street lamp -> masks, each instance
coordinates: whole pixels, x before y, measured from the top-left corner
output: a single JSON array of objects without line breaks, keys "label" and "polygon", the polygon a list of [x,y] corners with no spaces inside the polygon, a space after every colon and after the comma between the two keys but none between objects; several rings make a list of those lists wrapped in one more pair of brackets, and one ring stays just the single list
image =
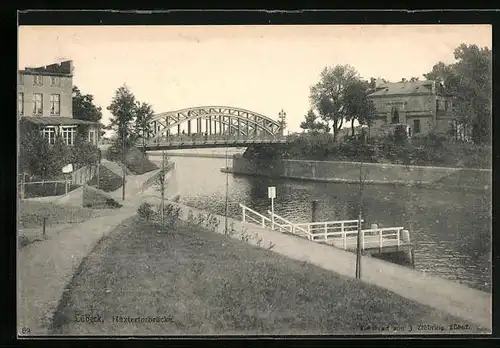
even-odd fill
[{"label": "street lamp", "polygon": [[285,113],[283,109],[279,112],[279,118],[280,122],[281,130],[282,135],[284,135],[284,130],[286,126],[286,111]]}]

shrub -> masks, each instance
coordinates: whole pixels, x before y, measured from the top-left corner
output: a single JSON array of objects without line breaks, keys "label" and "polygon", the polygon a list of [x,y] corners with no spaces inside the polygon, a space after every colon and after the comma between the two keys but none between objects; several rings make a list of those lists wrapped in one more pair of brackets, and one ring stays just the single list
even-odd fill
[{"label": "shrub", "polygon": [[[100,164],[99,171],[99,189],[100,189],[106,192],[111,192],[116,190],[121,187],[123,182],[123,178],[115,173],[104,166]],[[97,176],[94,176],[88,183],[89,186],[97,187]]]},{"label": "shrub", "polygon": [[154,212],[152,208],[152,205],[146,202],[145,202],[141,204],[137,211],[138,215],[142,218],[146,220],[150,220],[153,216]]},{"label": "shrub", "polygon": [[[175,227],[177,224],[179,220],[180,216],[180,208],[175,206],[171,204],[165,204],[163,210],[164,208],[164,219],[162,228],[163,227]],[[154,219],[156,223],[161,225],[162,224],[161,217],[161,205],[160,205],[155,215],[154,214]]]}]

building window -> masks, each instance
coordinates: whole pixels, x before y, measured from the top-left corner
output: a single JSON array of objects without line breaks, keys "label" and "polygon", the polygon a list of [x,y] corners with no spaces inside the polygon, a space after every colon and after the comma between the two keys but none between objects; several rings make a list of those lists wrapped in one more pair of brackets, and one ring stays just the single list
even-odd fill
[{"label": "building window", "polygon": [[45,127],[42,131],[43,137],[48,140],[48,143],[52,145],[55,143],[56,132],[55,127],[51,126],[47,127]]},{"label": "building window", "polygon": [[393,107],[391,111],[391,124],[395,124],[399,123],[399,110],[395,107]]},{"label": "building window", "polygon": [[75,138],[76,134],[76,126],[72,126],[68,127],[62,127],[62,138],[65,144],[68,145],[73,145],[74,143]]},{"label": "building window", "polygon": [[43,95],[40,93],[34,93],[33,98],[33,114],[36,115],[42,115],[43,113]]},{"label": "building window", "polygon": [[34,85],[37,86],[42,86],[43,84],[43,76],[41,75],[34,75],[33,77]]},{"label": "building window", "polygon": [[24,113],[24,93],[20,92],[18,94],[18,113],[19,115],[23,115]]},{"label": "building window", "polygon": [[447,99],[446,101],[445,99],[445,106],[444,104],[445,111],[448,111],[449,104]]},{"label": "building window", "polygon": [[413,128],[414,134],[417,134],[421,132],[420,125],[420,120],[416,119],[417,120],[413,120]]},{"label": "building window", "polygon": [[50,97],[50,114],[53,115],[59,115],[60,113],[60,95],[58,94],[52,94]]},{"label": "building window", "polygon": [[19,75],[18,73],[18,79],[19,77],[18,84],[20,85],[24,85],[24,74],[20,73]]},{"label": "building window", "polygon": [[96,144],[96,130],[94,129],[90,129],[88,133],[88,139],[89,143],[94,144]]},{"label": "building window", "polygon": [[51,76],[51,86],[60,86],[60,77],[56,76]]},{"label": "building window", "polygon": [[440,108],[440,101],[438,100],[436,100],[436,110],[437,112]]}]

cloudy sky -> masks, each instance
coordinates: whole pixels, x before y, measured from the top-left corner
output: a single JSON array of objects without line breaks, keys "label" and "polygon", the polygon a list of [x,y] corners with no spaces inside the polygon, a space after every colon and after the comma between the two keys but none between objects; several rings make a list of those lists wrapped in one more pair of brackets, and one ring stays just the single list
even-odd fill
[{"label": "cloudy sky", "polygon": [[83,93],[94,95],[96,104],[103,108],[104,122],[109,116],[108,107],[116,89],[125,83],[135,95],[137,99],[151,104],[157,113],[194,106],[211,105],[228,105],[252,110],[276,119],[280,109],[286,110],[290,131],[300,130],[299,125],[309,106],[309,87],[318,81],[321,70],[326,66],[350,63],[364,78],[381,77],[398,82],[401,78],[420,77],[439,61],[454,62],[453,51],[460,43],[475,44],[492,48],[492,31],[490,25],[395,25],[343,26],[98,26],[19,26],[18,68],[41,66],[68,59],[74,62],[74,83]]}]

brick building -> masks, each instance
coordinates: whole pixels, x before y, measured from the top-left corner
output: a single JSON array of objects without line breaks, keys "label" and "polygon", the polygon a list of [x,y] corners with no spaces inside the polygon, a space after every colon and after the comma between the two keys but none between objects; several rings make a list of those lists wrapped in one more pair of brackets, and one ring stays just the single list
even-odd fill
[{"label": "brick building", "polygon": [[372,128],[376,132],[384,132],[398,125],[405,125],[410,136],[424,135],[434,131],[436,134],[447,135],[454,124],[454,119],[452,111],[451,98],[445,93],[443,85],[436,81],[426,80],[428,81],[409,81],[393,83],[383,83],[377,86],[374,92],[368,96],[374,103],[377,112],[377,116]]},{"label": "brick building", "polygon": [[40,127],[41,132],[50,144],[54,144],[56,136],[61,136],[66,144],[73,145],[75,141],[78,126],[85,125],[86,130],[85,137],[91,143],[98,145],[99,132],[98,123],[74,119],[72,109],[73,67],[72,61],[66,61],[37,68],[27,68],[18,71],[17,80],[18,104],[17,109],[18,119],[22,119]]}]

